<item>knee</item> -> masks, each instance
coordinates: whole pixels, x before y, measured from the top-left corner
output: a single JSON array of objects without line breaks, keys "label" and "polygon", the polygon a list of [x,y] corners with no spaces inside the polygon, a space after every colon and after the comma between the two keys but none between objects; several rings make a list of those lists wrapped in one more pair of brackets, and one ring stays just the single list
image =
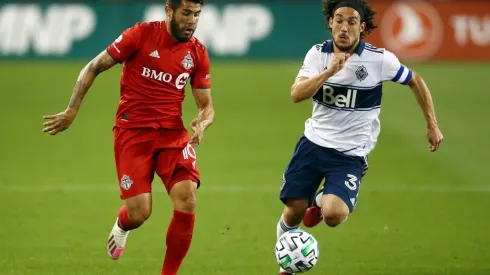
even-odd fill
[{"label": "knee", "polygon": [[326,225],[333,228],[339,225],[345,221],[347,219],[348,215],[349,214],[342,213],[338,213],[326,212],[328,213],[324,213],[323,218]]},{"label": "knee", "polygon": [[333,195],[327,195],[324,199],[322,206],[322,212],[324,221],[327,226],[331,227],[335,227],[339,225],[345,221],[349,215],[350,211],[348,207],[344,201],[337,196]]},{"label": "knee", "polygon": [[190,191],[183,194],[177,199],[177,203],[179,206],[177,210],[178,210],[191,213],[195,211],[196,206],[197,202],[196,199],[195,192]]},{"label": "knee", "polygon": [[152,210],[150,205],[141,205],[136,208],[128,208],[128,217],[131,222],[135,225],[140,225],[144,223],[151,215]]},{"label": "knee", "polygon": [[197,202],[196,199],[196,183],[189,181],[188,185],[184,183],[174,186],[170,193],[174,207],[174,209],[183,212],[189,213],[193,213],[195,210]]},{"label": "knee", "polygon": [[289,199],[286,203],[284,211],[284,215],[283,217],[287,225],[295,225],[300,224],[306,211],[308,207],[308,200],[306,199]]},{"label": "knee", "polygon": [[141,194],[131,198],[125,200],[125,204],[128,218],[131,223],[136,227],[141,225],[150,217],[152,210],[152,203],[151,194],[145,193],[146,194]]}]

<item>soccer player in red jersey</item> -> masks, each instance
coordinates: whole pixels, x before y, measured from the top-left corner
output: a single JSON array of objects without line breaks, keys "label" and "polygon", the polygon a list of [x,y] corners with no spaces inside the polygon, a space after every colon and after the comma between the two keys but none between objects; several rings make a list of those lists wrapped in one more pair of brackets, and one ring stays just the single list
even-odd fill
[{"label": "soccer player in red jersey", "polygon": [[[109,46],[83,68],[75,85],[69,105],[66,110],[55,115],[45,116],[44,132],[55,135],[67,129],[75,118],[84,97],[98,75],[119,63],[124,63],[120,83],[120,99],[113,130],[115,157],[120,189],[120,197],[124,201],[109,237],[107,245],[108,254],[113,259],[118,259],[124,251],[129,232],[141,226],[150,216],[152,209],[151,185],[155,172],[160,177],[168,192],[173,204],[173,215],[166,236],[166,253],[161,274],[177,274],[182,262],[190,247],[194,225],[196,200],[195,193],[200,184],[200,178],[196,162],[196,154],[194,149],[201,141],[204,130],[212,124],[214,117],[214,111],[210,90],[210,63],[207,50],[193,35],[198,23],[203,0],[167,0],[165,8],[167,17],[165,21],[138,23],[126,30]],[[192,87],[192,92],[199,110],[197,117],[190,123],[194,134],[191,138],[182,122],[182,105],[186,85],[189,79]]]}]

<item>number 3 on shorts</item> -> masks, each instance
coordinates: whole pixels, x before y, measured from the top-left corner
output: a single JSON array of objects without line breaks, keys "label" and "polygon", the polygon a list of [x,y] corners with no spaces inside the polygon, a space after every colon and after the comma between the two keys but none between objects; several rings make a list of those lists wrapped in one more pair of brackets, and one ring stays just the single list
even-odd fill
[{"label": "number 3 on shorts", "polygon": [[351,190],[354,191],[358,188],[357,185],[358,178],[355,176],[351,174],[347,174],[347,176],[348,180],[345,181],[345,185]]}]

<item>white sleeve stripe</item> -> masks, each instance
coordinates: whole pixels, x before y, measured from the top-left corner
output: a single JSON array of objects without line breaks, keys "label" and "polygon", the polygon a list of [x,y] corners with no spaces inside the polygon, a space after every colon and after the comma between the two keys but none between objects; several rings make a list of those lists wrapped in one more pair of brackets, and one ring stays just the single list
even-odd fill
[{"label": "white sleeve stripe", "polygon": [[403,83],[407,77],[409,72],[409,70],[405,68],[403,71],[402,75],[401,76],[397,81],[399,83]]},{"label": "white sleeve stripe", "polygon": [[411,70],[407,68],[403,65],[401,65],[400,68],[395,76],[392,80],[392,81],[403,84],[409,81],[412,75],[412,74]]},{"label": "white sleeve stripe", "polygon": [[402,84],[404,85],[408,84],[408,83],[412,78],[412,72],[411,70],[407,70],[409,71],[408,75],[405,80]]},{"label": "white sleeve stripe", "polygon": [[401,65],[397,73],[392,80],[392,81],[397,82],[399,80],[405,69],[406,68],[402,65]]}]

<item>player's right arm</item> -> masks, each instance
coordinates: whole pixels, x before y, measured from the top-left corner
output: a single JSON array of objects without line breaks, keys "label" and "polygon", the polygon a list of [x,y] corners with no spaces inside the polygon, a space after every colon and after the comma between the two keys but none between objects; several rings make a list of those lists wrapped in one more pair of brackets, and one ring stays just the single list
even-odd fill
[{"label": "player's right arm", "polygon": [[315,46],[310,49],[305,58],[304,63],[294,83],[291,88],[291,97],[294,103],[300,102],[313,96],[328,79],[334,75],[344,67],[345,63],[349,56],[349,54],[341,53],[335,53],[332,58],[329,68],[325,70],[323,70],[319,53]]},{"label": "player's right arm", "polygon": [[64,111],[57,114],[44,116],[43,118],[47,120],[43,125],[44,127],[43,132],[47,132],[51,135],[54,135],[67,129],[71,125],[77,114],[81,104],[86,94],[96,78],[101,72],[105,71],[114,66],[117,62],[105,50],[92,60],[82,69],[74,86],[68,106]]},{"label": "player's right arm", "polygon": [[43,125],[44,127],[43,131],[51,135],[55,135],[65,130],[71,125],[75,118],[82,102],[86,94],[99,74],[111,68],[118,63],[124,62],[128,59],[136,52],[141,34],[140,25],[136,25],[126,30],[108,47],[88,63],[80,72],[72,92],[71,98],[67,107],[64,111],[57,114],[42,117],[47,120]]}]

